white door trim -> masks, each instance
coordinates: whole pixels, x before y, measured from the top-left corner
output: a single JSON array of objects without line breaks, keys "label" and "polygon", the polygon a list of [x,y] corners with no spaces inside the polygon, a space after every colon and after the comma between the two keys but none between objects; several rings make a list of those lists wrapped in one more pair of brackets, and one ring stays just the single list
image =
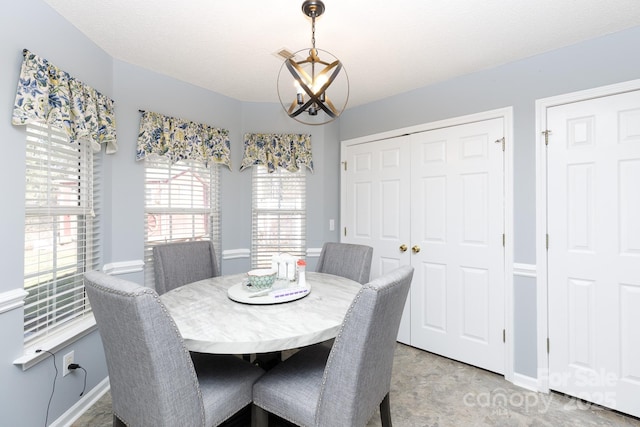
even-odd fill
[{"label": "white door trim", "polygon": [[549,363],[547,349],[548,327],[548,271],[546,245],[547,225],[547,191],[547,175],[545,141],[543,132],[547,129],[547,109],[557,106],[633,91],[640,90],[640,79],[560,95],[536,100],[536,241],[537,287],[537,332],[538,391],[549,392]]},{"label": "white door trim", "polygon": [[[504,194],[505,272],[505,337],[506,341],[505,350],[505,364],[504,371],[506,380],[513,382],[514,374],[513,295],[513,168],[513,107],[506,107],[498,109],[417,125],[341,141],[341,162],[346,160],[346,150],[348,146],[386,139],[408,134],[427,131],[497,118],[502,118],[504,123],[505,146],[504,159]],[[346,184],[345,179],[341,179],[341,209],[340,218],[341,224],[345,224],[346,218]],[[340,169],[344,172],[344,168]]]}]

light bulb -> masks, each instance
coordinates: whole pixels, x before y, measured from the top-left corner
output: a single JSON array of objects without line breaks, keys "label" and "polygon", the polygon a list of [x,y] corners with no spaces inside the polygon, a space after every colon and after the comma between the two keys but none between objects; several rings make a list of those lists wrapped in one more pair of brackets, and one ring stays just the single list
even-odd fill
[{"label": "light bulb", "polygon": [[304,103],[304,99],[303,92],[302,88],[297,80],[294,80],[294,85],[296,89],[296,102],[298,105],[302,105]]},{"label": "light bulb", "polygon": [[314,94],[318,94],[322,88],[325,83],[326,83],[328,79],[326,75],[327,74],[322,74],[320,75],[319,75],[315,78],[312,86],[312,90]]}]

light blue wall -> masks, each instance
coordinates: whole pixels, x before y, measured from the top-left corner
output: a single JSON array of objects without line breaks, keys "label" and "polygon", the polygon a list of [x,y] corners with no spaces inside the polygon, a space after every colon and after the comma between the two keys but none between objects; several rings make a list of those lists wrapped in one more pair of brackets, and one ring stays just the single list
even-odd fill
[{"label": "light blue wall", "polygon": [[[111,230],[110,238],[105,242],[106,258],[112,262],[142,259],[144,244],[144,163],[135,159],[136,147],[140,116],[139,110],[146,110],[203,123],[229,130],[232,147],[232,162],[239,163],[241,136],[240,122],[241,106],[240,102],[129,64],[115,60],[113,65],[114,73],[114,98],[116,102],[116,111],[119,151],[115,156],[106,156],[105,172],[110,183],[110,201],[107,205],[110,209],[111,222],[108,226]],[[220,174],[224,185],[233,173],[227,169],[223,169]]]},{"label": "light blue wall", "polygon": [[514,299],[513,309],[514,325],[514,372],[533,378],[537,378],[537,333],[536,282],[535,278],[516,276],[514,279],[513,299]]},{"label": "light blue wall", "polygon": [[[5,163],[0,173],[6,186],[4,193],[4,209],[0,210],[0,234],[4,248],[0,262],[3,272],[0,293],[21,289],[23,281],[23,260],[25,135],[23,128],[11,126],[10,120],[22,56],[22,49],[27,48],[115,100],[119,151],[114,155],[103,155],[103,232],[103,263],[143,259],[144,240],[144,210],[143,164],[135,161],[135,148],[141,109],[209,124],[230,130],[233,170],[221,169],[222,195],[223,249],[250,249],[251,205],[251,170],[239,171],[242,154],[242,135],[247,132],[303,132],[312,134],[315,171],[308,174],[308,248],[319,248],[325,240],[337,240],[337,231],[328,232],[328,219],[338,219],[339,208],[338,185],[339,141],[337,124],[321,127],[307,127],[289,119],[278,104],[243,103],[171,78],[113,59],[91,42],[41,0],[25,0],[4,6],[0,19],[0,34],[3,41],[0,45],[0,104],[0,131]],[[54,374],[53,366],[48,359],[23,372],[13,361],[22,355],[22,309],[15,309],[0,314],[0,407],[0,425],[41,426],[44,422]],[[61,370],[63,355],[73,349],[76,361],[88,370],[87,391],[108,376],[99,334],[95,332],[56,352],[57,367]],[[71,375],[57,380],[49,414],[49,422],[55,420],[78,401],[82,385],[82,375]],[[228,274],[249,269],[249,258],[222,261],[222,271]],[[143,283],[143,273],[133,273],[125,278]]]},{"label": "light blue wall", "polygon": [[[491,69],[460,77],[345,111],[340,119],[340,138],[344,140],[424,123],[510,106],[514,109],[513,185],[514,191],[514,262],[526,264],[536,264],[535,233],[535,143],[538,139],[535,128],[535,100],[547,97],[640,78],[640,26],[627,30]],[[529,279],[515,278],[514,284],[515,309],[528,308],[516,313],[514,327],[515,355],[514,365],[517,373],[533,377],[537,376],[537,364],[535,338],[529,335],[536,330],[536,293],[535,282]]]},{"label": "light blue wall", "polygon": [[[339,158],[337,125],[321,126],[305,126],[289,119],[279,104],[265,103],[243,103],[117,60],[114,63],[114,98],[117,103],[116,109],[119,151],[118,156],[105,156],[105,173],[110,183],[109,205],[111,222],[108,226],[112,231],[105,243],[105,258],[111,262],[141,259],[144,242],[144,191],[143,162],[135,162],[135,150],[141,109],[201,122],[230,130],[232,169],[221,167],[221,211],[223,227],[222,246],[223,250],[250,249],[251,225],[251,169],[239,171],[243,150],[243,134],[253,132],[307,133],[312,134],[312,145],[314,156],[314,172],[307,171],[308,200],[307,243],[308,248],[318,248],[327,240],[337,240],[337,231],[328,231],[329,219],[338,219],[339,211],[337,198]],[[223,260],[221,267],[224,274],[246,271],[250,266],[249,258]],[[326,201],[327,187],[332,196]]]},{"label": "light blue wall", "polygon": [[[0,169],[0,180],[3,184],[3,207],[0,211],[0,240],[2,244],[0,293],[21,288],[23,281],[25,138],[24,129],[10,124],[23,48],[49,59],[56,65],[109,96],[113,96],[113,82],[112,59],[40,0],[25,0],[18,2],[3,2],[0,17],[0,133],[4,165]],[[50,358],[24,372],[12,362],[23,354],[22,309],[16,309],[0,314],[0,426],[42,426],[45,422],[47,406],[53,385],[54,369]],[[107,371],[99,335],[94,333],[74,342],[75,360],[87,370],[87,390],[91,389],[107,376]],[[50,423],[79,400],[83,385],[82,371],[63,377],[58,377],[49,415]],[[58,370],[62,367],[61,358],[67,349],[62,349],[56,356]]]},{"label": "light blue wall", "polygon": [[[243,103],[111,58],[40,0],[24,0],[4,3],[0,20],[0,134],[4,159],[0,177],[5,184],[3,208],[0,212],[0,236],[2,243],[0,294],[23,287],[24,172],[24,129],[9,125],[23,48],[28,48],[83,81],[115,99],[119,150],[115,156],[104,156],[104,263],[142,259],[143,243],[143,166],[134,160],[140,108],[230,129],[233,170],[222,170],[223,249],[250,249],[251,171],[238,171],[242,153],[242,135],[246,132],[311,132],[316,172],[308,175],[308,248],[319,248],[325,240],[339,240],[339,141],[402,127],[513,105],[515,116],[515,234],[516,261],[535,264],[534,147],[534,99],[640,77],[640,27],[508,65],[462,77],[346,111],[338,122],[322,127],[306,127],[288,119],[278,104]],[[53,378],[53,367],[48,359],[25,372],[11,363],[22,354],[22,309],[0,312],[0,425],[43,426]],[[515,280],[516,372],[535,377],[535,300],[535,279]],[[62,355],[73,348],[77,362],[88,370],[87,389],[95,387],[107,374],[99,334],[92,333],[58,352],[56,358],[60,369]],[[79,374],[58,379],[48,421],[56,419],[79,400],[82,379]],[[249,259],[224,260],[222,268],[225,273],[245,271],[249,265]],[[336,220],[336,231],[328,231],[329,219]],[[144,277],[139,273],[126,277],[141,282]]]},{"label": "light blue wall", "polygon": [[[321,126],[309,126],[303,125],[289,118],[279,104],[274,108],[273,104],[251,103],[244,103],[243,108],[243,132],[289,132],[310,133],[312,141],[314,169],[313,174],[307,170],[307,248],[320,248],[325,241],[339,241],[338,229],[339,219],[339,172],[340,160],[338,126],[336,122]],[[244,191],[250,190],[251,170],[245,170],[233,178],[241,180]],[[310,270],[315,269],[316,258],[310,258],[308,264]],[[329,231],[329,219],[334,219],[336,226],[335,231]],[[234,223],[226,223],[225,228],[228,224],[235,230],[241,229],[241,225]],[[250,198],[248,203],[246,211],[250,213]],[[250,242],[250,237],[247,233],[245,242]],[[246,228],[245,232],[250,234],[250,227]],[[234,219],[225,216],[225,221]]]},{"label": "light blue wall", "polygon": [[535,264],[535,124],[535,100],[542,98],[640,78],[640,26],[631,29],[491,69],[463,76],[359,107],[349,109],[343,113],[340,122],[340,136],[343,140],[424,123],[510,106],[514,107],[514,182],[515,262]]}]

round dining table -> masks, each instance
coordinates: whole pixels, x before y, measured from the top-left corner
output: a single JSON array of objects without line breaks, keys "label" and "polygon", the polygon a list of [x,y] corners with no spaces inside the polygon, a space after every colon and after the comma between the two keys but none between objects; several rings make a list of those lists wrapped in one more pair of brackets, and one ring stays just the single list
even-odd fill
[{"label": "round dining table", "polygon": [[[301,347],[325,341],[335,337],[352,302],[361,287],[359,283],[343,277],[322,273],[306,272],[306,291],[296,299],[286,302],[278,302],[273,297],[261,296],[252,299],[248,290],[246,298],[237,298],[238,289],[246,278],[246,274],[220,276],[191,283],[174,289],[160,296],[162,301],[173,318],[189,351],[222,354],[249,354],[277,352]],[[275,284],[274,292],[284,285]],[[290,283],[286,288],[296,290]],[[229,288],[236,292],[230,292],[234,299],[230,298]]]}]

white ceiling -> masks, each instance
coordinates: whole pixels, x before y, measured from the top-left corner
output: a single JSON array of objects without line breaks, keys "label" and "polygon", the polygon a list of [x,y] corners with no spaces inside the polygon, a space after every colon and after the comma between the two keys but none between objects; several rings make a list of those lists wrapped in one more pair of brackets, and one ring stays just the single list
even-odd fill
[{"label": "white ceiling", "polygon": [[[350,79],[350,96],[348,108],[480,70],[489,68],[596,37],[640,25],[640,0],[324,0],[326,11],[316,22],[316,47],[330,52],[342,61]],[[302,0],[44,0],[114,58],[167,75],[242,101],[259,102],[278,102],[276,82],[282,61],[274,54],[283,48],[293,52],[311,47],[311,20],[301,12]]]}]

